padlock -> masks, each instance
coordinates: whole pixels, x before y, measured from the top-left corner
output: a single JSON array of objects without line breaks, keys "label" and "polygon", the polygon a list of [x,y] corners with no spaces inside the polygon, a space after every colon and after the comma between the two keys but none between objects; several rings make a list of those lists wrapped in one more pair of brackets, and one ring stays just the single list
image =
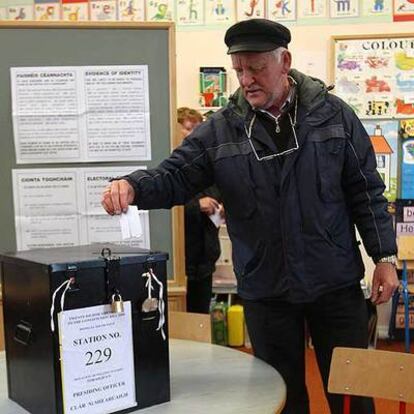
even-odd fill
[{"label": "padlock", "polygon": [[112,295],[112,301],[111,306],[113,314],[114,313],[124,313],[124,304],[121,295],[118,293]]},{"label": "padlock", "polygon": [[158,308],[159,302],[157,298],[147,297],[142,304],[142,312],[146,313],[156,311]]}]

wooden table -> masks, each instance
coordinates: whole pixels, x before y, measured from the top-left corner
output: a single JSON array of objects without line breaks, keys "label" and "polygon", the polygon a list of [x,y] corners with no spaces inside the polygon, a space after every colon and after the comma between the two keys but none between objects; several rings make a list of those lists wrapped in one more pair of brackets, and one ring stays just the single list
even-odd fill
[{"label": "wooden table", "polygon": [[[136,411],[141,414],[209,414],[213,413],[228,414],[272,414],[279,413],[283,407],[286,396],[286,387],[280,375],[270,366],[249,354],[221,346],[198,342],[170,339],[171,375],[171,402]],[[7,398],[7,387],[5,354],[0,352],[0,414],[28,414],[25,410]]]}]

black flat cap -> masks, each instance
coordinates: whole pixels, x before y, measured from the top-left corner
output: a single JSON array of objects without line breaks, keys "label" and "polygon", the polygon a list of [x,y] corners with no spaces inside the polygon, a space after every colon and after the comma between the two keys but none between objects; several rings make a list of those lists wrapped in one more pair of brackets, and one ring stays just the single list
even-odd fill
[{"label": "black flat cap", "polygon": [[251,19],[236,23],[227,30],[224,40],[229,49],[227,53],[230,54],[240,52],[264,52],[273,50],[279,47],[286,47],[291,40],[291,34],[288,28],[276,22],[265,19]]}]

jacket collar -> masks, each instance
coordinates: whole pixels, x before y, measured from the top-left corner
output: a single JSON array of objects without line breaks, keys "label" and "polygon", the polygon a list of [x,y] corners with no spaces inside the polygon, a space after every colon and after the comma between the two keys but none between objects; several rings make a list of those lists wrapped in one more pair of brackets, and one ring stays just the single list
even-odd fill
[{"label": "jacket collar", "polygon": [[[295,162],[305,141],[309,127],[320,125],[336,115],[340,107],[335,107],[325,104],[328,92],[332,88],[325,85],[323,81],[306,75],[294,69],[288,73],[296,82],[297,94],[299,102],[296,127],[299,149],[293,152],[286,157],[281,179],[283,183],[288,174]],[[246,132],[250,127],[251,137],[259,146],[264,145],[272,151],[276,149],[273,140],[267,133],[260,122],[256,122],[255,117],[255,112],[251,107],[244,97],[242,92],[239,88],[230,98],[229,107],[239,116],[243,118]]]}]

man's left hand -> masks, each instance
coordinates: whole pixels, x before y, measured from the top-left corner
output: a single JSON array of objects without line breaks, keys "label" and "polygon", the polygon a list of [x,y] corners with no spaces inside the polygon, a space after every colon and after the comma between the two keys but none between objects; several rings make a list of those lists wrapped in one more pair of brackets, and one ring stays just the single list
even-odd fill
[{"label": "man's left hand", "polygon": [[378,263],[376,266],[373,277],[372,287],[372,291],[371,300],[373,304],[378,305],[389,301],[392,296],[394,292],[399,286],[399,282],[395,266],[390,263]]}]

